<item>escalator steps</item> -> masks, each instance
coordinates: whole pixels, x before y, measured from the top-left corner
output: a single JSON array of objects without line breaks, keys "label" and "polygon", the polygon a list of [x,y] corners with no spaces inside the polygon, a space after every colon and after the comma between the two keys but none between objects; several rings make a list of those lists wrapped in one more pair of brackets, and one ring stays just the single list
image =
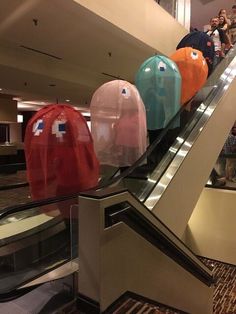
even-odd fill
[{"label": "escalator steps", "polygon": [[104,314],[122,314],[126,313],[139,314],[148,314],[184,314],[185,312],[180,311],[173,309],[167,307],[169,306],[162,305],[158,305],[155,301],[155,305],[150,301],[139,296],[136,297],[132,295],[132,297],[124,297],[111,308],[104,312]]}]

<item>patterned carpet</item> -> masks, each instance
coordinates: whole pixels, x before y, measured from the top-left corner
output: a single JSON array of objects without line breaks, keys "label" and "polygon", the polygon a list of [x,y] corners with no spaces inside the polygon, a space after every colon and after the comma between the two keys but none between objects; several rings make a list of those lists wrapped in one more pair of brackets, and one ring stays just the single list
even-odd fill
[{"label": "patterned carpet", "polygon": [[121,298],[121,300],[117,302],[117,304],[113,307],[104,312],[104,314],[185,314],[185,312],[172,309],[165,306],[157,303],[155,304],[149,301],[134,295],[135,296],[131,295],[133,296]]},{"label": "patterned carpet", "polygon": [[184,312],[179,312],[162,307],[152,305],[149,303],[145,303],[134,300],[136,299],[129,298],[122,306],[113,312],[111,313],[116,314],[125,314],[123,313],[129,314],[134,313],[141,314],[165,314],[163,313],[172,314],[177,314],[182,313]]},{"label": "patterned carpet", "polygon": [[[211,268],[212,268],[214,277],[216,280],[214,293],[213,298],[213,314],[236,314],[236,266],[231,265],[227,264],[204,258],[201,258],[204,263]],[[176,314],[185,313],[180,311],[168,308],[163,305],[152,304],[152,302],[147,302],[141,298],[137,298],[132,296],[124,299],[117,303],[116,306],[104,313],[109,314],[165,314]]]},{"label": "patterned carpet", "polygon": [[[20,187],[22,188],[17,188],[9,190],[0,190],[0,210],[3,208],[14,205],[27,202],[31,200],[30,195],[29,187]],[[5,174],[0,174],[0,186],[8,185],[13,184],[25,182],[27,181],[26,175],[26,171],[18,171],[17,173],[4,175]]]},{"label": "patterned carpet", "polygon": [[213,268],[213,274],[216,281],[213,299],[213,314],[236,314],[236,266],[231,265],[207,259],[203,259],[204,263],[209,266]]}]

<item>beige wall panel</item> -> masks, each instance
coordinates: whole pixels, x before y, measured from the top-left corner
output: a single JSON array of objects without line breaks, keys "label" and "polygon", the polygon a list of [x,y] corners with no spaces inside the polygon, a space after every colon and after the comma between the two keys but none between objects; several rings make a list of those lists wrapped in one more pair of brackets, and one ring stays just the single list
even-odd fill
[{"label": "beige wall panel", "polygon": [[192,314],[197,314],[202,313],[206,314],[211,313],[212,307],[212,296],[213,290],[205,285],[144,239],[124,224],[120,224],[105,231],[102,238],[101,261],[101,299],[102,311],[120,295],[126,291],[130,291],[168,305],[185,311]]},{"label": "beige wall panel", "polygon": [[10,143],[16,143],[14,144],[22,143],[22,125],[19,123],[11,123],[10,126]]},{"label": "beige wall panel", "polygon": [[0,96],[0,121],[1,123],[6,122],[17,122],[17,101],[5,98],[1,98]]},{"label": "beige wall panel", "polygon": [[[91,199],[84,196],[79,196],[79,278],[78,282],[79,286],[79,293],[88,297],[98,302],[102,311],[103,311],[126,291],[131,291],[146,297],[182,310],[192,314],[197,314],[202,313],[207,314],[212,312],[212,297],[213,289],[205,285],[198,279],[184,269],[133,230],[123,223],[119,223],[111,227],[104,229],[104,209],[119,202],[125,201],[128,195],[124,192],[118,196],[113,196],[103,199]],[[129,200],[134,207],[136,201]]]},{"label": "beige wall panel", "polygon": [[235,107],[236,96],[235,92],[236,88],[236,80],[234,79],[226,93],[219,102],[212,116],[194,143],[177,172],[171,181],[164,193],[155,207],[153,211],[180,239],[182,237],[193,210],[203,189],[211,171],[220,152],[227,136],[235,120],[236,112],[236,105]]},{"label": "beige wall panel", "polygon": [[183,36],[187,34],[188,31],[160,6],[154,0],[128,0],[124,1],[116,0],[101,0],[97,1],[89,0],[74,0],[78,3],[97,14],[141,41],[160,52],[164,54],[169,55],[174,52],[178,43]]},{"label": "beige wall panel", "polygon": [[186,243],[196,254],[232,264],[236,265],[236,239],[235,235],[236,209],[236,191],[229,191],[205,188],[203,191],[199,199],[188,224],[188,227],[186,231],[184,240]]}]

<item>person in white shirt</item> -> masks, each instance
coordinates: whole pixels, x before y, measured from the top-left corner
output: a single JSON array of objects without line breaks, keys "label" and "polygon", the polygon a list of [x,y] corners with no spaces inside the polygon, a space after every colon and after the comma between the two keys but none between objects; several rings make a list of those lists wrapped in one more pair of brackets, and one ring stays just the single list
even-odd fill
[{"label": "person in white shirt", "polygon": [[210,30],[207,31],[207,34],[213,39],[215,50],[215,57],[213,63],[213,67],[215,67],[225,56],[225,49],[226,39],[225,35],[223,31],[219,26],[219,18],[217,17],[213,17],[210,21]]}]

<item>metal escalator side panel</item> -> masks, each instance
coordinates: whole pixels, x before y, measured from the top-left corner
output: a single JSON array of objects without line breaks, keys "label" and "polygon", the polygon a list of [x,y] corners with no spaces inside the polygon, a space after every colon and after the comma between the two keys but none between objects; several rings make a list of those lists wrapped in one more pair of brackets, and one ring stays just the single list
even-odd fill
[{"label": "metal escalator side panel", "polygon": [[189,136],[183,143],[181,148],[165,173],[144,204],[165,223],[177,236],[182,237],[188,221],[191,215],[193,209],[214,165],[215,162],[223,146],[225,140],[235,120],[236,113],[235,100],[235,91],[236,87],[235,72],[236,58],[234,58],[229,68],[225,69],[228,73],[223,75],[224,84],[218,92]]}]

